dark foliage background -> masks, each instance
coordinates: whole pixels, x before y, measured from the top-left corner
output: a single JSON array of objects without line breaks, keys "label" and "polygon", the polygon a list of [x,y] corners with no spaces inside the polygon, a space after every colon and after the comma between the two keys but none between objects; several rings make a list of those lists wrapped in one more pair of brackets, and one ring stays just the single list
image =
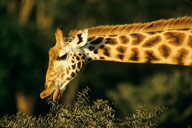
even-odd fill
[{"label": "dark foliage background", "polygon": [[78,92],[77,96],[77,100],[73,103],[73,106],[64,106],[63,104],[59,104],[52,101],[51,98],[48,100],[48,104],[50,104],[51,108],[49,112],[44,116],[40,116],[38,117],[34,116],[30,116],[20,112],[15,113],[17,114],[3,116],[0,120],[0,126],[3,127],[19,128],[22,127],[32,128],[36,127],[41,128],[47,127],[45,128],[75,128],[88,128],[92,127],[97,128],[101,128],[105,127],[112,128],[126,127],[135,128],[141,127],[144,128],[148,128],[157,127],[158,125],[158,120],[161,113],[166,111],[166,108],[162,107],[156,107],[152,109],[147,107],[148,106],[141,106],[137,108],[136,112],[132,114],[132,116],[121,119],[116,116],[115,117],[115,112],[113,108],[112,108],[107,100],[98,99],[95,101],[90,102],[88,95],[89,88],[86,88],[81,91],[83,92]]},{"label": "dark foliage background", "polygon": [[[1,0],[0,3],[0,116],[7,114],[12,114],[22,110],[30,115],[45,115],[49,109],[45,100],[39,99],[39,93],[43,90],[45,75],[48,63],[48,49],[55,44],[54,34],[57,27],[63,27],[66,35],[71,29],[81,29],[98,25],[108,25],[125,24],[139,22],[147,22],[160,19],[164,19],[182,16],[192,16],[192,2],[189,0],[105,0],[66,0],[62,1],[56,0]],[[117,104],[116,107],[117,116],[122,117],[130,115],[141,105],[146,104],[152,106],[164,105],[169,109],[161,116],[159,125],[165,127],[192,127],[192,71],[191,67],[184,67],[168,65],[131,64],[108,62],[102,62],[98,61],[89,63],[70,86],[78,86],[79,91],[87,85],[93,90],[89,94],[90,99],[94,100],[98,98],[107,99]],[[70,99],[69,103],[72,102],[75,93],[69,93],[64,99],[63,103]],[[71,90],[75,92],[77,87]]]}]

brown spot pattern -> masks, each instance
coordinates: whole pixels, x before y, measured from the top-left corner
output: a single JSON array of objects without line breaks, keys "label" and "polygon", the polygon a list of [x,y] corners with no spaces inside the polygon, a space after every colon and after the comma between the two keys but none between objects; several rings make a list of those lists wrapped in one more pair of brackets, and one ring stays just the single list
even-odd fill
[{"label": "brown spot pattern", "polygon": [[116,37],[118,35],[109,35],[109,37]]},{"label": "brown spot pattern", "polygon": [[185,49],[183,48],[178,51],[178,55],[176,56],[176,60],[179,65],[183,65],[184,64],[183,61],[187,55],[188,53],[189,52]]},{"label": "brown spot pattern", "polygon": [[81,67],[81,62],[78,62],[77,65],[78,69],[82,68]]},{"label": "brown spot pattern", "polygon": [[82,60],[85,60],[85,55],[83,55],[82,58]]},{"label": "brown spot pattern", "polygon": [[104,47],[103,50],[103,54],[106,56],[110,57],[110,50],[112,50],[108,47]]},{"label": "brown spot pattern", "polygon": [[171,50],[168,46],[164,45],[161,45],[158,49],[161,55],[165,57],[166,59],[169,55],[170,57]]},{"label": "brown spot pattern", "polygon": [[72,64],[72,69],[75,69],[76,65],[75,63],[73,66]]},{"label": "brown spot pattern", "polygon": [[107,44],[114,45],[118,44],[117,40],[113,38],[106,38],[106,42],[105,43]]},{"label": "brown spot pattern", "polygon": [[66,72],[68,75],[69,73],[69,69],[67,67]]},{"label": "brown spot pattern", "polygon": [[88,41],[90,41],[94,39],[96,37],[94,36],[90,37],[88,37]]},{"label": "brown spot pattern", "polygon": [[161,37],[160,36],[157,36],[153,37],[146,41],[142,46],[145,47],[151,47],[160,42],[161,41]]},{"label": "brown spot pattern", "polygon": [[96,39],[91,42],[90,43],[94,45],[100,44],[103,40],[105,38],[102,37],[100,37]]},{"label": "brown spot pattern", "polygon": [[123,46],[119,46],[115,49],[120,53],[125,53],[127,49],[128,48]]},{"label": "brown spot pattern", "polygon": [[126,36],[120,36],[119,38],[121,43],[124,44],[128,44],[129,40],[130,39]]},{"label": "brown spot pattern", "polygon": [[91,60],[92,62],[92,58],[88,58],[89,63]]},{"label": "brown spot pattern", "polygon": [[145,37],[144,35],[136,33],[132,33],[134,34],[131,34],[131,36],[133,39],[132,43],[133,45],[137,45],[141,43]]},{"label": "brown spot pattern", "polygon": [[94,50],[94,54],[97,54],[99,52],[96,50]]},{"label": "brown spot pattern", "polygon": [[145,53],[147,61],[145,62],[150,63],[151,63],[151,62],[159,60],[154,54],[153,51],[145,51]]},{"label": "brown spot pattern", "polygon": [[177,29],[175,30],[186,31],[190,30],[190,28],[183,28],[181,29]]},{"label": "brown spot pattern", "polygon": [[153,31],[149,32],[145,32],[150,35],[154,35],[158,33],[161,33],[163,31]]},{"label": "brown spot pattern", "polygon": [[71,77],[74,77],[75,75],[75,73],[73,71],[71,74]]},{"label": "brown spot pattern", "polygon": [[117,58],[121,59],[122,61],[124,59],[124,55],[122,54],[117,54]]},{"label": "brown spot pattern", "polygon": [[152,35],[156,34],[156,32],[146,32],[147,34]]},{"label": "brown spot pattern", "polygon": [[139,59],[139,52],[137,48],[132,48],[131,51],[132,51],[131,55],[130,60],[134,61],[138,61]]},{"label": "brown spot pattern", "polygon": [[102,49],[104,48],[104,45],[102,45],[98,46]]},{"label": "brown spot pattern", "polygon": [[174,45],[178,46],[182,44],[185,37],[185,34],[178,32],[167,32],[163,34],[165,35],[163,36],[165,36],[168,41],[169,39],[168,43],[170,43]]},{"label": "brown spot pattern", "polygon": [[79,56],[76,56],[76,60],[80,60]]},{"label": "brown spot pattern", "polygon": [[192,48],[192,35],[190,35],[188,39],[188,46]]},{"label": "brown spot pattern", "polygon": [[95,47],[94,46],[90,46],[87,48],[91,51],[95,49]]}]

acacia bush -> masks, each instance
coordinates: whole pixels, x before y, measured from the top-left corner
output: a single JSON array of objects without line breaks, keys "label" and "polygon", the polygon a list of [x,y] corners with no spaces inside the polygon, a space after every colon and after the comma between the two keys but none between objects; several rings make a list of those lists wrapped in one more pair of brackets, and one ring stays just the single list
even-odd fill
[{"label": "acacia bush", "polygon": [[98,99],[98,100],[91,102],[88,97],[88,93],[89,89],[88,87],[81,92],[78,93],[77,99],[73,104],[73,106],[63,106],[62,104],[53,102],[49,98],[48,102],[51,106],[49,113],[48,113],[44,116],[39,115],[38,117],[33,116],[29,116],[23,113],[19,112],[14,115],[9,115],[3,116],[0,120],[0,126],[3,127],[8,127],[15,128],[22,127],[35,128],[33,127],[41,128],[43,127],[48,128],[52,127],[57,128],[80,127],[84,127],[88,128],[97,127],[97,128],[106,127],[110,128],[113,127],[127,127],[136,128],[140,127],[144,128],[155,127],[158,125],[158,119],[161,113],[165,111],[165,107],[156,107],[152,109],[149,110],[148,107],[144,106],[140,106],[132,116],[121,119],[115,116],[115,111],[111,106],[107,100]]},{"label": "acacia bush", "polygon": [[119,84],[116,89],[108,91],[108,95],[112,100],[118,104],[117,107],[120,112],[121,113],[125,116],[129,113],[130,113],[134,112],[137,107],[141,105],[139,104],[144,104],[150,106],[162,106],[162,105],[167,107],[167,111],[166,112],[162,114],[160,121],[161,126],[172,127],[187,127],[192,126],[192,106],[191,102],[192,98],[192,83],[191,74],[188,70],[178,71],[180,70],[169,73],[159,73],[147,78],[143,78],[142,84],[139,86],[133,84],[123,83]]}]

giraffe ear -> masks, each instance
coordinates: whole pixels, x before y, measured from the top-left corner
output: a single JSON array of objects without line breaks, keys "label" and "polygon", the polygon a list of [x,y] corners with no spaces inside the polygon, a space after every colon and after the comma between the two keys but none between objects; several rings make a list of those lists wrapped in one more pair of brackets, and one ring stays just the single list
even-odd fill
[{"label": "giraffe ear", "polygon": [[88,30],[86,29],[84,30],[78,31],[76,35],[77,39],[77,47],[83,47],[85,44],[86,46],[88,34]]},{"label": "giraffe ear", "polygon": [[56,41],[56,46],[61,47],[62,45],[63,36],[63,32],[61,28],[58,28],[56,31],[55,35]]}]

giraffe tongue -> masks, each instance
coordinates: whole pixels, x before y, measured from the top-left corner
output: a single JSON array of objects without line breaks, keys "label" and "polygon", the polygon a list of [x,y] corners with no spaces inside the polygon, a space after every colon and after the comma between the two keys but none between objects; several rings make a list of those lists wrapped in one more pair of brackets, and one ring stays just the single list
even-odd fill
[{"label": "giraffe tongue", "polygon": [[47,89],[41,92],[40,95],[41,100],[42,99],[47,97],[51,95],[55,90],[54,88],[49,88],[51,89]]}]

